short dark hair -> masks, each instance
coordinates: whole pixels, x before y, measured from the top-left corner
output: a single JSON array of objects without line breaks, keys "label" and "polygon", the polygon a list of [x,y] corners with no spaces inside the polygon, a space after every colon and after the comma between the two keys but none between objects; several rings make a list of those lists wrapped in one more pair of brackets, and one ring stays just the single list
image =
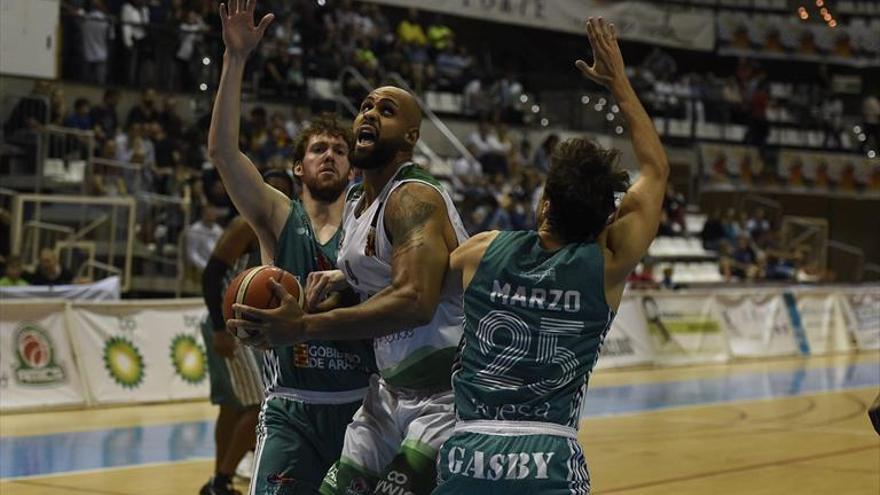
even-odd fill
[{"label": "short dark hair", "polygon": [[353,149],[354,143],[353,135],[350,126],[343,125],[337,120],[335,115],[331,113],[323,113],[311,122],[309,126],[300,131],[295,138],[293,148],[293,154],[292,159],[294,164],[302,161],[306,153],[306,148],[310,140],[314,136],[324,134],[334,137],[341,138],[346,144],[350,154]]},{"label": "short dark hair", "polygon": [[595,240],[605,227],[609,217],[615,209],[615,193],[626,191],[629,186],[629,176],[627,172],[618,168],[617,163],[620,152],[614,149],[604,149],[592,140],[585,138],[571,138],[556,146],[551,157],[551,163],[545,186],[544,197],[550,204],[546,219],[552,231],[560,236],[568,242],[587,242]]}]

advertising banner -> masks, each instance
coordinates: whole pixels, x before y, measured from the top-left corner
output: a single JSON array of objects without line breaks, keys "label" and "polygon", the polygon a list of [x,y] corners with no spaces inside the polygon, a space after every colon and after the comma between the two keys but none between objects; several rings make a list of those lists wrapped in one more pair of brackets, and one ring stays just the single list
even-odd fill
[{"label": "advertising banner", "polygon": [[86,401],[82,380],[72,353],[65,322],[66,303],[62,301],[22,302],[0,302],[0,410],[67,405],[83,405]]},{"label": "advertising banner", "polygon": [[621,38],[654,44],[686,49],[709,51],[715,48],[715,25],[712,11],[707,9],[676,10],[668,6],[636,1],[624,1],[608,2],[600,0],[369,0],[376,3],[405,8],[417,8],[424,11],[437,12],[501,23],[512,24],[579,34],[585,34],[584,22],[588,16],[601,16],[615,23]]},{"label": "advertising banner", "polygon": [[100,403],[164,401],[178,399],[207,398],[209,389],[205,349],[198,326],[206,311],[200,299],[184,300],[120,302],[112,305],[86,303],[73,305],[71,309],[72,334],[77,341],[77,347],[94,401]]},{"label": "advertising banner", "polygon": [[839,299],[843,312],[843,320],[849,332],[854,336],[859,349],[880,349],[880,286],[866,286],[859,288],[846,289],[839,292]]},{"label": "advertising banner", "polygon": [[597,363],[597,368],[606,368],[644,364],[648,364],[653,362],[654,347],[641,306],[639,297],[625,297],[621,302],[611,328],[606,337],[602,346],[600,357]]},{"label": "advertising banner", "polygon": [[797,290],[796,295],[798,312],[810,346],[811,354],[817,355],[852,350],[852,345],[846,327],[838,316],[840,311],[837,296],[834,292],[827,290]]},{"label": "advertising banner", "polygon": [[715,297],[724,324],[731,352],[735,356],[749,357],[791,355],[799,352],[790,318],[781,295],[770,293],[750,293],[730,294],[722,292]]},{"label": "advertising banner", "polygon": [[654,344],[656,360],[657,364],[682,364],[726,361],[729,355],[728,345],[723,323],[715,308],[714,298],[711,294],[689,293],[677,293],[673,294],[655,293],[648,295],[644,295],[638,298],[647,323],[647,327]]}]

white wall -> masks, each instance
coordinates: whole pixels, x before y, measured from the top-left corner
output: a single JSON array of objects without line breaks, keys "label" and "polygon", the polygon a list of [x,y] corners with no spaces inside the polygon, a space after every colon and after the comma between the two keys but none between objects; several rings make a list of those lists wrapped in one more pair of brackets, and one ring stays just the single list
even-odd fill
[{"label": "white wall", "polygon": [[60,8],[60,0],[0,0],[0,74],[20,75],[54,80],[57,76],[57,57]]}]

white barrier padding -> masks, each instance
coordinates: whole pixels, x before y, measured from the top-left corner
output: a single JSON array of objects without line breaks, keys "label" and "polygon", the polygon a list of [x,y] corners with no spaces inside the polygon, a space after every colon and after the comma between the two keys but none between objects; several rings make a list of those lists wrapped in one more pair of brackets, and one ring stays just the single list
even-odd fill
[{"label": "white barrier padding", "polygon": [[853,334],[860,349],[880,349],[880,288],[864,289],[853,288],[843,291],[839,295],[839,300],[843,310],[843,319],[848,330]]},{"label": "white barrier padding", "polygon": [[717,311],[713,296],[708,293],[667,293],[657,292],[639,297],[649,333],[652,337],[655,347],[654,362],[658,364],[685,364],[715,362],[725,362],[729,357],[728,344],[724,326]]},{"label": "white barrier padding", "polygon": [[14,304],[3,304],[0,313],[0,406],[2,410],[51,406],[83,405],[86,401],[86,396],[68,336],[65,314],[66,304],[62,301],[18,301]]},{"label": "white barrier padding", "polygon": [[765,292],[732,294],[720,293],[714,297],[727,334],[731,355],[739,357],[751,357],[793,355],[799,353],[793,333],[793,326],[781,295]]},{"label": "white barrier padding", "polygon": [[597,363],[597,368],[606,368],[649,364],[653,362],[654,350],[654,344],[649,334],[645,319],[641,309],[640,298],[634,297],[625,297],[621,302],[611,328],[602,346],[600,358]]},{"label": "white barrier padding", "polygon": [[46,286],[22,286],[0,287],[0,299],[24,299],[44,298],[84,301],[111,301],[120,299],[121,285],[120,276],[111,276],[93,283]]},{"label": "white barrier padding", "polygon": [[131,402],[164,401],[182,399],[207,398],[209,390],[205,349],[198,326],[206,311],[201,300],[189,300],[120,302],[115,304],[77,303],[71,307],[72,332],[78,340],[84,370],[94,402],[101,404]]}]

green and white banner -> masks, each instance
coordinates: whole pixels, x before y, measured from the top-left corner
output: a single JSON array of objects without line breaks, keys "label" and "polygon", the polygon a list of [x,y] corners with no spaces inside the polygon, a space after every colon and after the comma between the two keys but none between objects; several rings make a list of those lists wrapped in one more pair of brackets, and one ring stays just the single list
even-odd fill
[{"label": "green and white banner", "polygon": [[75,361],[65,322],[65,312],[67,305],[64,301],[17,301],[13,304],[4,301],[0,306],[0,406],[2,410],[51,406],[85,405],[86,396],[78,367]]},{"label": "green and white banner", "polygon": [[198,326],[206,311],[201,300],[167,300],[163,301],[137,301],[108,304],[73,304],[71,311],[71,326],[94,401],[98,403],[145,402],[203,398],[208,396],[209,387],[205,349]]}]

